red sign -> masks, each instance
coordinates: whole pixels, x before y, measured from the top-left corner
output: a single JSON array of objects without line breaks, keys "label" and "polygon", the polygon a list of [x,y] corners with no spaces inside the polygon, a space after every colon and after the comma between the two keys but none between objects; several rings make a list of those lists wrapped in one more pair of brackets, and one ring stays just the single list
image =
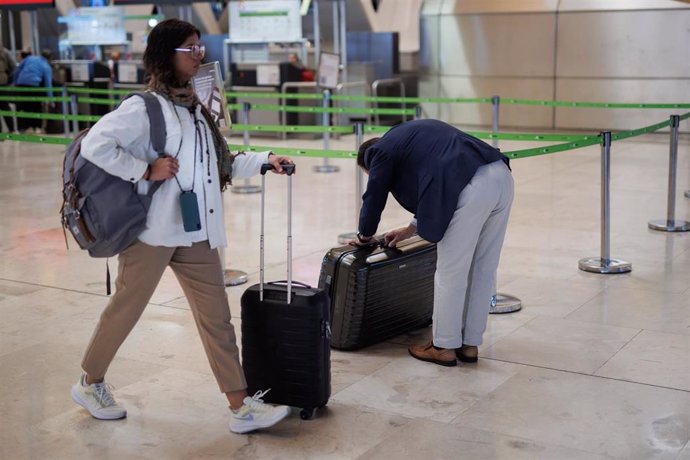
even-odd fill
[{"label": "red sign", "polygon": [[24,9],[47,8],[55,8],[55,0],[0,0],[0,8],[6,8],[17,9],[21,10]]}]

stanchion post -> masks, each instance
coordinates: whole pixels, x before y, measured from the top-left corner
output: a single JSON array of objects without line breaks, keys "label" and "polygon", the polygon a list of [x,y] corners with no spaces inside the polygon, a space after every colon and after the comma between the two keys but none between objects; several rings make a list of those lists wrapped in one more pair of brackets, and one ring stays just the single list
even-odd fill
[{"label": "stanchion post", "polygon": [[[246,148],[250,146],[250,139],[249,128],[251,104],[245,101],[242,105],[242,122],[245,126],[243,133],[243,144]],[[241,194],[252,194],[261,192],[261,186],[256,185],[252,185],[250,179],[245,179],[242,185],[233,186],[231,189],[232,193]]]},{"label": "stanchion post", "polygon": [[514,296],[508,294],[496,293],[491,298],[490,309],[489,314],[500,314],[511,313],[516,312],[522,309],[522,303],[520,299]]},{"label": "stanchion post", "polygon": [[684,193],[685,198],[690,198],[690,190],[686,190]]},{"label": "stanchion post", "polygon": [[611,132],[601,132],[601,214],[601,253],[600,257],[592,257],[579,260],[579,269],[588,272],[604,274],[613,274],[626,273],[631,271],[632,267],[631,263],[623,260],[610,258],[610,158],[612,138]]},{"label": "stanchion post", "polygon": [[[248,274],[244,271],[228,268],[226,268],[226,263],[225,259],[226,255],[226,248],[220,248],[220,255],[224,278],[224,282],[225,286],[235,286],[243,284],[248,281]],[[252,106],[247,102],[243,102],[242,119],[244,126],[245,124],[243,139],[243,143],[245,147],[249,146],[250,142],[248,126],[249,122],[249,112]],[[249,180],[245,180],[245,185],[233,186],[231,190],[233,193],[246,194],[260,192],[262,187],[258,186],[252,185]]]},{"label": "stanchion post", "polygon": [[[357,165],[355,166],[356,184],[354,214],[355,229],[358,225],[361,208],[364,183],[363,170]],[[358,151],[363,142],[364,126],[362,122],[356,122],[354,126],[355,136],[355,151]],[[338,237],[338,244],[347,244],[347,242],[357,237],[357,231],[340,234]]]},{"label": "stanchion post", "polygon": [[[497,94],[492,97],[492,133],[497,134],[499,133],[499,118],[500,102],[500,98]],[[498,149],[499,143],[497,138],[493,138],[492,141],[492,145]]]},{"label": "stanchion post", "polygon": [[[15,33],[14,16],[15,12],[12,10],[7,10],[9,30],[10,43],[12,54],[13,59],[16,58],[16,42]],[[15,113],[12,117],[13,118],[14,130],[15,132],[19,132],[18,120]],[[17,107],[15,103],[15,111],[17,111]]]},{"label": "stanchion post", "polygon": [[[62,103],[62,114],[66,117],[68,116],[68,108],[66,100],[65,100],[68,96],[66,87],[63,84],[61,94],[63,99]],[[63,131],[66,136],[69,136],[69,123],[67,118],[63,118]]]},{"label": "stanchion post", "polygon": [[658,220],[652,220],[648,222],[648,228],[658,231],[669,232],[683,232],[690,231],[690,222],[675,219],[676,197],[676,182],[677,170],[678,146],[680,115],[670,115],[670,138],[669,171],[667,203],[667,215],[666,219]]},{"label": "stanchion post", "polygon": [[[326,130],[330,125],[330,114],[325,109],[322,114],[322,124],[324,128],[323,137],[323,146],[324,150],[330,150],[330,133]],[[329,164],[329,158],[324,158],[323,164],[314,166],[313,170],[318,173],[334,173],[340,170],[338,166]],[[326,109],[330,108],[331,94],[330,89],[324,89],[323,94],[322,107]]]},{"label": "stanchion post", "polygon": [[[70,107],[72,115],[77,115],[78,111],[77,104],[77,98],[76,94],[72,94],[70,97]],[[77,119],[75,118],[72,122],[73,135],[76,136],[79,132],[79,123]]]}]

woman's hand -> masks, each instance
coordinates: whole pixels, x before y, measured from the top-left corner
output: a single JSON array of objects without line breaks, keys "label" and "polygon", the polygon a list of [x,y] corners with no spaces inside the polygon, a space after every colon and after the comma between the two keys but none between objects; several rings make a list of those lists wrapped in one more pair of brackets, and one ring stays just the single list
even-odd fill
[{"label": "woman's hand", "polygon": [[278,174],[286,174],[281,165],[290,164],[295,164],[290,158],[286,157],[278,156],[272,153],[268,157],[268,163],[274,166],[273,173]]},{"label": "woman's hand", "polygon": [[177,159],[172,157],[164,157],[162,158],[158,158],[151,166],[149,177],[146,179],[152,181],[158,181],[171,179],[179,172],[179,163]]}]

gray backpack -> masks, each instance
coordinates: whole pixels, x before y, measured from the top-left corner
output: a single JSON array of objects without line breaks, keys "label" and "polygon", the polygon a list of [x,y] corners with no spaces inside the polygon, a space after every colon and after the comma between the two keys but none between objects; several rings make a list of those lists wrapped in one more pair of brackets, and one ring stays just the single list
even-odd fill
[{"label": "gray backpack", "polygon": [[[69,230],[81,248],[87,250],[92,257],[108,257],[115,256],[134,243],[146,227],[147,215],[153,195],[164,181],[158,181],[152,185],[147,195],[138,195],[136,184],[111,175],[81,156],[81,143],[89,129],[81,132],[68,147],[65,153],[63,169],[63,204],[61,210],[61,217],[66,243],[67,239],[65,229]],[[165,156],[166,128],[161,106],[156,96],[150,93],[133,93],[126,97],[138,96],[144,99],[150,123],[150,135],[152,147],[160,157]]]}]

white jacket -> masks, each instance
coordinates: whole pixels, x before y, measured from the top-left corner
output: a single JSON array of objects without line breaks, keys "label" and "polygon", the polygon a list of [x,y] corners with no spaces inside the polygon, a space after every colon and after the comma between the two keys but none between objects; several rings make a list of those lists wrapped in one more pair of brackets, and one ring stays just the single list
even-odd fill
[{"label": "white jacket", "polygon": [[[199,106],[196,110],[197,124],[200,128],[201,140],[197,139],[193,116],[187,108],[174,105],[164,97],[157,95],[162,107],[165,120],[167,136],[165,151],[170,156],[177,156],[179,162],[178,183],[174,178],[164,182],[154,195],[147,217],[147,228],[138,238],[147,245],[171,247],[190,246],[194,243],[208,240],[211,248],[227,245],[224,224],[224,215],[218,176],[216,154],[211,131],[207,126]],[[106,115],[93,126],[82,142],[81,155],[114,176],[136,183],[140,194],[146,194],[151,183],[142,179],[148,165],[158,158],[150,143],[149,121],[143,99],[135,96],[126,100],[114,111]],[[180,185],[185,191],[193,189],[197,196],[202,227],[198,232],[184,232],[179,199],[181,192]],[[270,152],[238,155],[233,165],[233,179],[249,178],[259,173],[261,165],[266,162]]]}]

